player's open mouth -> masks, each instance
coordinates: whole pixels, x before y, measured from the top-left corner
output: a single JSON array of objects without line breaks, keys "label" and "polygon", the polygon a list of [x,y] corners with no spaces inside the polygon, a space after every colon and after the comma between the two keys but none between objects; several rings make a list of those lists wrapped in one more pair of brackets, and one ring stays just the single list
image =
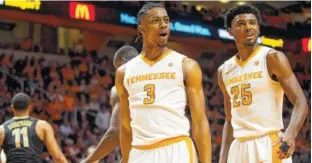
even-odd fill
[{"label": "player's open mouth", "polygon": [[167,36],[168,34],[164,32],[160,33],[159,36],[163,38]]}]

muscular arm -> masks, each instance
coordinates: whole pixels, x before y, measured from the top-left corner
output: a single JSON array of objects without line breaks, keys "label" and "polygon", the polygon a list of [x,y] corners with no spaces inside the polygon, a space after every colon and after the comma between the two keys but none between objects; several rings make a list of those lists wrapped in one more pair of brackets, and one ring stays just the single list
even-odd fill
[{"label": "muscular arm", "polygon": [[120,102],[120,121],[121,119],[120,126],[120,139],[121,149],[123,160],[124,163],[128,163],[129,154],[131,149],[132,135],[132,133],[130,123],[130,113],[128,97],[128,93],[123,84],[123,81],[125,72],[125,68],[126,67],[122,66],[117,70],[116,74],[115,85],[119,96]]},{"label": "muscular arm", "polygon": [[196,61],[186,58],[183,62],[183,70],[185,78],[184,79],[186,84],[186,88],[190,109],[192,120],[192,134],[198,151],[201,163],[211,163],[211,138],[209,124],[205,112],[206,108],[205,107],[205,103],[204,94],[202,88],[202,73],[200,68]]},{"label": "muscular arm", "polygon": [[89,156],[88,157],[86,162],[93,162],[100,159],[104,157],[115,149],[118,144],[119,146],[119,124],[120,126],[119,120],[120,108],[119,100],[115,87],[113,87],[111,91],[110,100],[111,105],[113,109],[109,127],[98,146],[96,148],[94,152]]},{"label": "muscular arm", "polygon": [[226,90],[222,77],[222,67],[219,67],[218,72],[218,81],[219,87],[221,90],[223,94],[224,98],[224,106],[225,110],[226,118],[223,130],[222,137],[222,143],[221,147],[219,163],[226,163],[227,161],[229,150],[231,144],[234,138],[233,137],[233,129],[231,123],[231,105],[230,98]]},{"label": "muscular arm", "polygon": [[290,123],[285,132],[295,136],[296,137],[305,120],[308,110],[307,102],[303,92],[291,68],[288,60],[285,55],[281,52],[273,50],[267,55],[267,63],[268,69],[270,74],[275,75],[280,83],[286,95],[290,101],[294,106],[294,108],[292,112],[291,117]]},{"label": "muscular arm", "polygon": [[39,132],[40,137],[44,138],[42,139],[52,157],[54,161],[54,162],[61,163],[67,163],[67,161],[65,157],[60,149],[54,136],[54,132],[52,126],[48,123],[45,121],[39,120],[36,127],[37,129],[37,126],[39,130],[43,132]]}]

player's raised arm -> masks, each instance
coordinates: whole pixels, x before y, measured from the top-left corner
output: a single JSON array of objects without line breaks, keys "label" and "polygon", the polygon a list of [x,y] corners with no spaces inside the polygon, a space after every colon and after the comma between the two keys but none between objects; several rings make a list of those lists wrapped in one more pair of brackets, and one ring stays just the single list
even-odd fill
[{"label": "player's raised arm", "polygon": [[130,150],[131,150],[132,134],[130,123],[130,111],[129,106],[128,95],[127,91],[124,86],[123,83],[125,71],[125,66],[121,66],[121,67],[117,69],[116,74],[115,85],[119,96],[120,104],[120,118],[121,122],[120,127],[120,141],[121,149],[123,160],[124,163],[127,163],[128,161]]},{"label": "player's raised arm", "polygon": [[113,109],[109,127],[98,146],[96,148],[94,152],[90,155],[88,157],[85,161],[87,163],[91,163],[95,161],[99,160],[107,155],[114,150],[119,143],[119,128],[120,122],[119,124],[120,114],[120,108],[119,99],[115,87],[113,87],[111,91],[110,100],[111,105]]},{"label": "player's raised arm", "polygon": [[231,105],[230,98],[226,90],[222,77],[222,66],[220,66],[218,70],[218,84],[223,94],[224,98],[224,106],[226,118],[223,130],[222,137],[222,143],[221,147],[219,163],[226,163],[227,161],[229,151],[230,147],[231,144],[234,139],[233,136],[233,130],[231,122]]},{"label": "player's raised arm", "polygon": [[54,161],[54,162],[59,163],[67,163],[67,161],[65,157],[60,149],[56,140],[54,136],[54,132],[52,126],[48,123],[45,121],[39,120],[37,123],[36,127],[36,131],[41,132],[41,135],[40,133],[38,134],[43,136],[43,141],[52,157]]},{"label": "player's raised arm", "polygon": [[202,87],[202,73],[200,68],[197,62],[186,57],[183,61],[183,70],[185,78],[186,88],[190,109],[192,121],[192,134],[198,151],[201,163],[211,163],[211,137],[209,125],[205,112],[206,111],[204,94]]},{"label": "player's raised arm", "polygon": [[285,141],[289,147],[287,154],[278,150],[280,160],[286,158],[292,155],[295,149],[295,139],[305,120],[308,110],[307,102],[303,92],[291,68],[288,60],[285,55],[281,52],[274,50],[269,52],[267,56],[267,61],[268,69],[271,74],[276,76],[282,87],[286,95],[290,101],[294,106],[289,125],[287,128],[280,141]]}]

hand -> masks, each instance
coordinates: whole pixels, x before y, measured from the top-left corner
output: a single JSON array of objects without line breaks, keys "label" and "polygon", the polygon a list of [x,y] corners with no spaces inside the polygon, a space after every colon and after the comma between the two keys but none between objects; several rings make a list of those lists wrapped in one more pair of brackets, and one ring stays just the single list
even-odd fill
[{"label": "hand", "polygon": [[280,144],[279,150],[277,152],[278,157],[280,160],[288,158],[292,155],[295,149],[295,138],[296,138],[294,134],[289,132],[286,132],[282,134],[277,141],[273,143],[273,146]]}]

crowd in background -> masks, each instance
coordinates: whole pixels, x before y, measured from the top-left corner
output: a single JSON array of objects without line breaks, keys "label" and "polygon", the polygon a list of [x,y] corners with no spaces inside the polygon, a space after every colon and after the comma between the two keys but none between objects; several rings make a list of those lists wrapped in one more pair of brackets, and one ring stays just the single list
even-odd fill
[{"label": "crowd in background", "polygon": [[[208,25],[214,25],[220,27],[224,27],[224,14],[230,9],[222,6],[214,4],[210,4],[207,7],[205,4],[199,5],[195,5],[194,3],[174,1],[160,1],[161,4],[167,8],[168,14],[172,19],[184,17],[186,20],[199,21]],[[261,24],[267,26],[283,29],[287,29],[289,27],[306,27],[306,25],[310,26],[311,22],[311,18],[302,16],[306,13],[310,15],[309,9],[310,10],[308,2],[302,2],[301,5],[297,6],[296,11],[302,11],[304,14],[301,14],[299,18],[294,11],[294,13],[289,9],[275,8],[262,2],[258,2],[253,4],[261,11],[261,17],[262,21]],[[127,10],[131,13],[136,12],[142,7],[145,2],[143,1],[115,1],[113,2],[107,2],[95,3],[97,6],[102,7],[112,8],[123,11]]]},{"label": "crowd in background", "polygon": [[[109,126],[111,113],[111,107],[109,103],[110,90],[114,83],[114,75],[115,71],[111,60],[106,56],[99,58],[96,52],[77,51],[72,50],[68,53],[71,59],[70,63],[62,64],[58,62],[45,60],[44,58],[28,57],[21,59],[16,59],[16,54],[0,54],[0,123],[12,117],[10,109],[10,100],[14,94],[18,93],[22,89],[32,97],[32,108],[31,115],[49,122],[53,125],[55,135],[67,158],[72,162],[78,162],[85,157],[88,149],[97,145]],[[209,120],[212,138],[213,162],[217,162],[221,145],[222,137],[222,131],[225,117],[223,105],[223,96],[217,84],[217,68],[224,61],[215,57],[210,60],[215,64],[201,65],[203,69],[203,88],[206,99],[207,108],[206,113]],[[300,163],[305,163],[310,162],[311,116],[309,107],[309,113],[307,119],[296,140],[296,150],[293,156],[293,162]],[[303,89],[308,101],[308,105],[311,106],[311,88],[310,86],[311,74],[310,60],[304,63],[298,62],[291,62],[294,71]],[[293,106],[286,97],[284,98],[283,113],[285,127],[289,122]],[[109,156],[102,160],[102,162],[109,163],[115,163],[120,157],[120,151],[117,147]],[[46,151],[43,156],[49,163],[50,157]]]}]

